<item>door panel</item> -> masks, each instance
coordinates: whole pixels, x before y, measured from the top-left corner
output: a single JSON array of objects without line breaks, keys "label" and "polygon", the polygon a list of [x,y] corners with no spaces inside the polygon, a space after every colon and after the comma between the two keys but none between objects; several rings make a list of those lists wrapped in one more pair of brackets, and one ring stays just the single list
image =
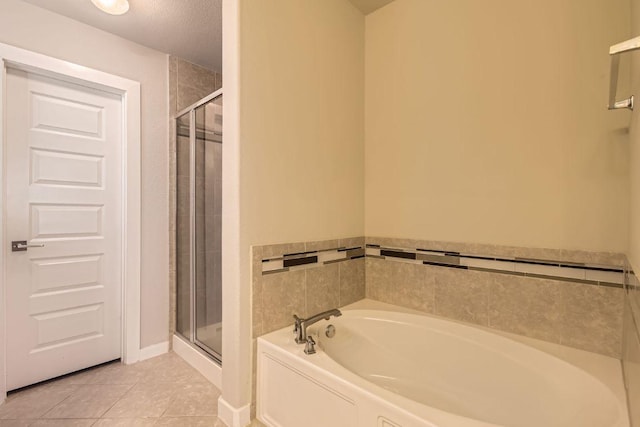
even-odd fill
[{"label": "door panel", "polygon": [[31,149],[31,183],[37,184],[66,185],[84,187],[102,187],[103,176],[103,161],[102,157],[73,154],[37,149]]},{"label": "door panel", "polygon": [[7,73],[6,224],[8,241],[25,240],[32,246],[25,251],[7,253],[7,385],[10,390],[118,358],[121,353],[121,234],[122,226],[121,181],[122,109],[120,97],[79,85],[9,69]]}]

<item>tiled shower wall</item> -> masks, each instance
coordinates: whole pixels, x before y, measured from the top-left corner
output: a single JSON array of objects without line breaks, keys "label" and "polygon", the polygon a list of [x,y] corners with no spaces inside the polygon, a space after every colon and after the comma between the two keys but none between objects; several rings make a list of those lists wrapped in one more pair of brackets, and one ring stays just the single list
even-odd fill
[{"label": "tiled shower wall", "polygon": [[634,427],[640,426],[640,282],[633,270],[629,267],[625,279],[625,289],[627,294],[625,299],[624,316],[623,351],[623,368],[628,399],[631,424]]},{"label": "tiled shower wall", "polygon": [[188,252],[189,248],[176,248],[176,215],[177,203],[176,199],[177,181],[181,182],[181,185],[188,185],[188,177],[177,178],[176,151],[176,130],[174,116],[180,111],[222,87],[222,74],[203,68],[179,58],[171,56],[169,60],[169,94],[170,150],[170,264],[170,335],[176,331],[176,250]]}]

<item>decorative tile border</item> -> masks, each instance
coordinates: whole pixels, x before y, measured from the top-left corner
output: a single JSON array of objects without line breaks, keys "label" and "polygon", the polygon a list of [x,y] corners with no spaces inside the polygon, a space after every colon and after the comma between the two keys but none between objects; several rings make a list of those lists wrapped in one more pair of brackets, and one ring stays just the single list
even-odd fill
[{"label": "decorative tile border", "polygon": [[497,273],[582,283],[600,286],[622,288],[624,283],[624,272],[623,267],[549,260],[531,259],[515,257],[496,257],[488,255],[467,254],[456,252],[429,249],[388,247],[375,244],[366,244],[365,256],[391,260],[395,261],[444,267]]},{"label": "decorative tile border", "polygon": [[311,251],[287,254],[280,256],[262,259],[262,275],[278,273],[293,270],[319,267],[325,265],[354,259],[363,258],[365,255],[365,250],[363,246],[355,246],[353,247],[341,247],[315,251]]}]

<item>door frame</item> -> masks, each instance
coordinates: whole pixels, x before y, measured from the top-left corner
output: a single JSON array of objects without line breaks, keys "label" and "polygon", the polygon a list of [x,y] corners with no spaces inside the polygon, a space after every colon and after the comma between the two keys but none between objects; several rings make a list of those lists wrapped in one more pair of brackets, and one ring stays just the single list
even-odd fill
[{"label": "door frame", "polygon": [[141,181],[140,86],[138,82],[30,51],[0,43],[0,209],[0,302],[0,404],[6,397],[6,283],[6,265],[9,243],[6,239],[5,188],[4,170],[6,142],[6,78],[7,68],[12,68],[81,85],[90,88],[102,90],[120,96],[122,101],[122,186],[121,190],[122,200],[122,244],[121,253],[122,273],[121,277],[122,295],[121,326],[122,330],[121,357],[125,364],[136,363],[140,358],[140,283],[141,227],[140,185]]}]

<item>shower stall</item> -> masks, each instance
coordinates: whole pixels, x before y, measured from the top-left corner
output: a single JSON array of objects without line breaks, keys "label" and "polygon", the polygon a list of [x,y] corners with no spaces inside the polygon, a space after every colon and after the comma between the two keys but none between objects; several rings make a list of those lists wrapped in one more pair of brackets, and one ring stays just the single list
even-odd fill
[{"label": "shower stall", "polygon": [[222,90],[218,90],[180,113],[176,117],[176,263],[176,332],[193,345],[204,351],[217,362],[221,364],[222,312],[221,255],[222,159]]}]

